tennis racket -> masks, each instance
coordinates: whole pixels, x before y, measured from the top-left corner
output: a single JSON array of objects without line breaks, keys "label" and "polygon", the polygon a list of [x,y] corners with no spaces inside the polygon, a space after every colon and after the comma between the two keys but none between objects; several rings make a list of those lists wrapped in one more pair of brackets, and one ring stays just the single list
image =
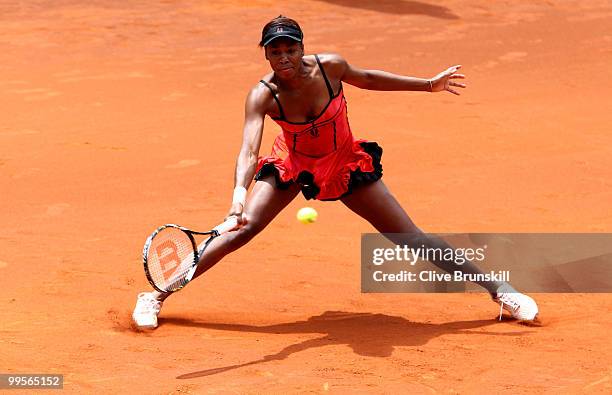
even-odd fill
[{"label": "tennis racket", "polygon": [[[234,229],[238,224],[236,217],[230,217],[226,221],[207,232],[197,232],[175,224],[167,224],[158,228],[147,238],[143,250],[143,261],[145,273],[149,282],[157,291],[166,293],[178,291],[190,282],[194,275],[200,258],[211,241],[222,234]],[[210,236],[197,246],[194,235]]]}]

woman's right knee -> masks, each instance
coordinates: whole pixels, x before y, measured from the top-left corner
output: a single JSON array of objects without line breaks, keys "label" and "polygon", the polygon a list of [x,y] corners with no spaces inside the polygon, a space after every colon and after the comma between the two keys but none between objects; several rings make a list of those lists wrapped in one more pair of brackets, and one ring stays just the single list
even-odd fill
[{"label": "woman's right knee", "polygon": [[256,235],[264,228],[264,227],[252,222],[249,222],[234,232],[231,232],[232,238],[230,244],[233,250],[241,247],[246,244]]}]

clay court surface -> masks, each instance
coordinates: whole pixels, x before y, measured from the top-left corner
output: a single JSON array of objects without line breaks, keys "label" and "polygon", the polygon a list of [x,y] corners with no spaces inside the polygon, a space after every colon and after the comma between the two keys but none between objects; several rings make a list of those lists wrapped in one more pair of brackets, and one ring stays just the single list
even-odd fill
[{"label": "clay court surface", "polygon": [[[535,1],[531,2],[445,1],[212,1],[64,1],[0,2],[0,199],[0,373],[64,373],[65,391],[75,393],[495,393],[610,393],[612,389],[611,295],[607,294],[536,294],[544,326],[531,328],[509,321],[497,322],[498,307],[484,294],[360,294],[360,234],[374,230],[340,203],[305,202],[300,195],[260,236],[166,302],[156,332],[138,333],[130,328],[130,315],[138,292],[149,289],[140,258],[143,241],[156,226],[170,221],[204,231],[221,220],[230,204],[235,157],[239,149],[245,95],[269,68],[257,44],[264,23],[281,13],[297,19],[304,29],[306,53],[339,52],[355,65],[428,78],[454,64],[462,64],[469,86],[460,97],[448,94],[368,92],[345,85],[353,134],[383,145],[384,181],[420,227],[429,232],[612,232],[612,150],[611,119],[612,4],[607,1]],[[304,226],[295,220],[296,211],[309,204],[320,213],[318,223]],[[279,129],[268,118],[261,154],[267,153]]]}]

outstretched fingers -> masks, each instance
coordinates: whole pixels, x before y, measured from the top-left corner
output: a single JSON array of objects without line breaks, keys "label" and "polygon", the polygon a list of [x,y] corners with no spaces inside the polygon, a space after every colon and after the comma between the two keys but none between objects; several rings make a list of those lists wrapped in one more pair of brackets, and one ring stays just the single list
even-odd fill
[{"label": "outstretched fingers", "polygon": [[449,67],[446,72],[450,74],[453,74],[457,72],[462,66],[460,65],[456,65]]},{"label": "outstretched fingers", "polygon": [[460,93],[449,87],[450,88],[445,89],[448,91],[456,95],[460,95]]},{"label": "outstretched fingers", "polygon": [[465,79],[465,74],[455,74],[461,67],[461,65],[451,66],[447,71],[448,75],[448,82],[446,88],[446,90],[456,95],[461,95],[458,91],[450,87],[467,88],[465,84],[453,81],[453,79]]},{"label": "outstretched fingers", "polygon": [[456,95],[460,95],[459,91],[453,88],[459,88],[463,89],[466,88],[466,85],[462,83],[456,82],[454,80],[466,78],[464,74],[458,74],[457,71],[463,66],[459,65],[455,65],[448,68],[442,72],[432,79],[434,82],[434,87],[431,91],[437,92],[445,90]]},{"label": "outstretched fingers", "polygon": [[453,81],[449,81],[449,86],[453,86],[462,88],[466,88],[466,85],[462,83],[458,83]]}]

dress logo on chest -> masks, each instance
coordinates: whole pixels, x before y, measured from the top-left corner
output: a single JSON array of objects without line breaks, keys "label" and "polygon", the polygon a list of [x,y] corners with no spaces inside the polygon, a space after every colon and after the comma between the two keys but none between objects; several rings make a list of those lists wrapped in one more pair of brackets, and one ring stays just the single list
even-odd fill
[{"label": "dress logo on chest", "polygon": [[317,127],[313,121],[312,126],[312,127],[310,131],[310,135],[313,137],[319,137],[319,131]]}]

